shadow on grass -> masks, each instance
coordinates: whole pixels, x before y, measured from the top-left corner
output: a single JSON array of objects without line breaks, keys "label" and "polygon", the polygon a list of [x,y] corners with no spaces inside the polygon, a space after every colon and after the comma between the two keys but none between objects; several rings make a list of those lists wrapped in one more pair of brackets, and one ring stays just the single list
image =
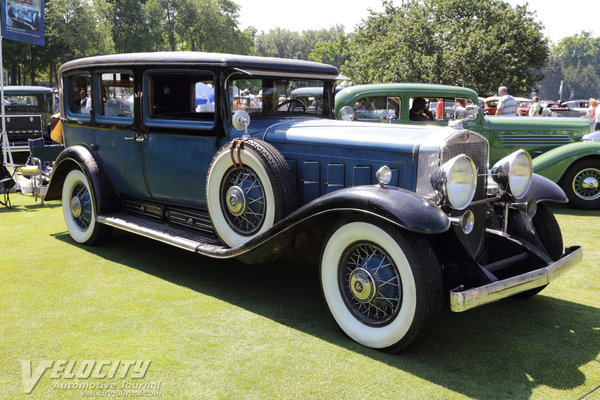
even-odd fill
[{"label": "shadow on grass", "polygon": [[[280,261],[259,267],[246,265],[233,260],[216,260],[204,257],[121,231],[115,231],[109,243],[101,247],[87,247],[88,251],[107,259],[227,302],[272,320],[417,376],[461,394],[478,399],[529,399],[535,386],[544,385],[557,389],[567,390],[585,384],[585,376],[578,368],[597,358],[600,341],[600,322],[596,308],[539,295],[527,300],[507,300],[459,314],[445,313],[436,330],[423,342],[405,353],[392,355],[365,348],[344,336],[330,316],[321,293],[317,265],[295,265]],[[66,232],[54,235],[57,239],[73,243]]]},{"label": "shadow on grass", "polygon": [[[32,204],[25,204],[27,205],[19,204],[13,204],[10,209],[0,204],[0,214],[8,213],[31,212],[41,211],[45,208],[53,209],[54,208],[61,207],[61,203],[57,203],[43,204],[36,203]],[[33,197],[30,201],[34,202]]]}]

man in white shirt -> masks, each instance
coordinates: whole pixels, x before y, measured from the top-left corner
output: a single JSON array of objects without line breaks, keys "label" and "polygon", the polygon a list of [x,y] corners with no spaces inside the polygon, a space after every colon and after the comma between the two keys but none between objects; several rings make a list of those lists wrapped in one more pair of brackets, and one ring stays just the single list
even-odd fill
[{"label": "man in white shirt", "polygon": [[507,88],[503,86],[498,88],[498,95],[501,97],[498,103],[496,113],[495,115],[512,116],[516,116],[517,104],[516,100],[512,96],[508,94]]}]

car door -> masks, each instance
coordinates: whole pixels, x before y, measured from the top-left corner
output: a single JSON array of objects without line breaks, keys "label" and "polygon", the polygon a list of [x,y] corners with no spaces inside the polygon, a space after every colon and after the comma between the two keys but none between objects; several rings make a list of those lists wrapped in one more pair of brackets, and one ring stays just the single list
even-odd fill
[{"label": "car door", "polygon": [[144,73],[144,88],[145,98],[143,104],[144,113],[143,130],[138,139],[142,144],[142,154],[145,177],[151,198],[163,202],[202,208],[206,207],[205,194],[206,175],[212,158],[219,146],[215,138],[215,114],[214,75],[209,71],[181,70],[174,71],[166,70],[149,70]]},{"label": "car door", "polygon": [[144,178],[142,156],[142,143],[138,138],[134,112],[134,75],[132,71],[124,70],[104,70],[94,73],[94,116],[97,127],[95,131],[96,152],[100,157],[104,168],[118,193],[128,196],[145,198],[149,196]]}]

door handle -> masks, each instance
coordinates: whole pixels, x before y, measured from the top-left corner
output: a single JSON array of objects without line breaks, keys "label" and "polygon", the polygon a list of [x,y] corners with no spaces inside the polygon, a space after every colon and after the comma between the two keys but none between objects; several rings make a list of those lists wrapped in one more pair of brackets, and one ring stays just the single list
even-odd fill
[{"label": "door handle", "polygon": [[137,135],[135,138],[136,141],[139,142],[144,142],[146,138],[146,135]]},{"label": "door handle", "polygon": [[133,136],[129,137],[124,137],[124,140],[130,141],[136,139],[136,135],[134,134]]}]

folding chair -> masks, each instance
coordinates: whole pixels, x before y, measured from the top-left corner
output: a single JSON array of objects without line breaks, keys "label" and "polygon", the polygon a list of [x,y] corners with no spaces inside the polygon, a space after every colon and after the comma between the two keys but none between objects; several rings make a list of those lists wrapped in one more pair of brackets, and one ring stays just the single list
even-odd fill
[{"label": "folding chair", "polygon": [[0,201],[0,203],[8,208],[11,208],[10,196],[10,191],[15,185],[15,181],[4,163],[2,163],[0,170],[0,188],[3,194],[3,201]]},{"label": "folding chair", "polygon": [[53,164],[60,153],[64,149],[64,145],[44,145],[44,138],[28,139],[30,154],[30,160],[26,166],[22,167],[18,172],[22,175],[29,175],[32,183],[32,190],[36,203],[38,196],[40,197],[39,204],[44,204],[44,198],[46,185],[52,172]]}]

